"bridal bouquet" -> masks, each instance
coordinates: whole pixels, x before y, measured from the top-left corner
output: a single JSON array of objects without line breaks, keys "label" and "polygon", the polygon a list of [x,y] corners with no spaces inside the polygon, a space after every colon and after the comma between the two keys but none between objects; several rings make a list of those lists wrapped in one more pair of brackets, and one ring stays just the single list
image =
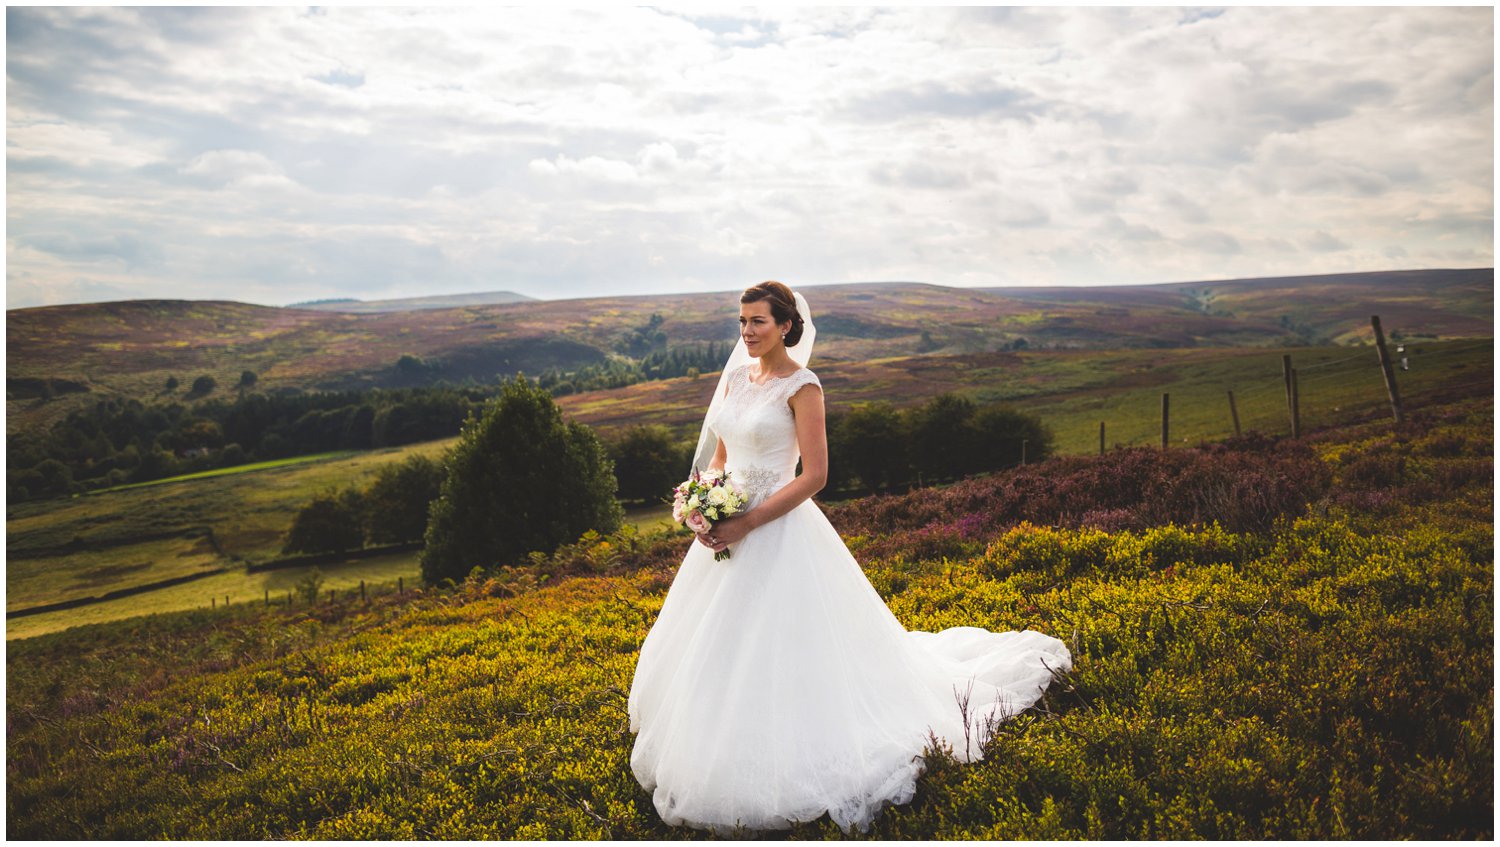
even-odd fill
[{"label": "bridal bouquet", "polygon": [[[675,488],[672,512],[674,521],[696,533],[706,533],[711,529],[714,522],[738,513],[746,507],[747,499],[739,487],[729,481],[730,473],[711,469],[700,472],[695,470],[690,478]],[[714,557],[717,562],[731,557],[730,550],[716,551]]]}]

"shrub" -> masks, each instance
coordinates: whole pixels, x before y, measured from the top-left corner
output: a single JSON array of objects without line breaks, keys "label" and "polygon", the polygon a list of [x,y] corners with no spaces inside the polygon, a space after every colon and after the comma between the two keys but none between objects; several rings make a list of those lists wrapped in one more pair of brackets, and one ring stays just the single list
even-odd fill
[{"label": "shrub", "polygon": [[309,604],[316,603],[325,578],[319,568],[315,566],[310,570],[295,585],[296,592]]}]

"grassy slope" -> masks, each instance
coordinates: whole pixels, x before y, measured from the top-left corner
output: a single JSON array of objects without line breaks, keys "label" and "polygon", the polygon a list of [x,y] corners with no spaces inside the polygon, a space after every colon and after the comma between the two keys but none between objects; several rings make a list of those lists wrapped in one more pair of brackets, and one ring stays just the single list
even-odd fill
[{"label": "grassy slope", "polygon": [[[1105,420],[1107,444],[1124,446],[1160,442],[1160,394],[1171,393],[1171,432],[1174,441],[1223,438],[1234,433],[1225,390],[1234,390],[1242,430],[1288,431],[1281,357],[1289,353],[1297,370],[1302,424],[1307,427],[1350,421],[1389,407],[1376,353],[1371,348],[1311,347],[1138,349],[989,352],[948,356],[897,356],[858,362],[814,361],[831,410],[843,410],[860,403],[887,400],[899,406],[914,405],[951,390],[983,403],[1008,402],[1037,415],[1056,432],[1058,453],[1097,452],[1099,420]],[[669,425],[683,435],[695,435],[715,380],[707,376],[641,383],[612,391],[596,391],[558,398],[564,412],[607,433],[644,421]],[[1493,339],[1485,338],[1414,344],[1410,354],[1411,370],[1397,372],[1397,383],[1409,407],[1456,394],[1492,394]]]},{"label": "grassy slope", "polygon": [[[320,461],[276,467],[250,473],[181,481],[51,501],[21,504],[9,510],[7,524],[8,546],[7,601],[10,608],[27,607],[164,579],[200,566],[209,569],[280,558],[280,546],[295,510],[321,488],[368,484],[381,466],[412,453],[437,456],[448,442],[431,442],[408,447],[369,451]],[[223,555],[216,555],[205,538],[182,538],[136,544],[120,543],[142,535],[211,527]],[[142,562],[153,566],[112,577],[110,573],[93,571],[77,559],[94,554],[122,564]],[[57,556],[33,556],[34,551],[66,544],[76,537],[86,552]],[[162,566],[172,562],[170,574]]]},{"label": "grassy slope", "polygon": [[[1308,461],[1324,466],[1333,486],[1300,517],[1286,513],[1268,531],[1162,526],[1131,531],[999,526],[979,538],[938,527],[850,541],[876,587],[907,628],[932,630],[954,625],[1040,629],[1070,641],[1076,670],[1048,693],[1044,708],[1004,725],[975,765],[959,766],[934,753],[913,804],[883,812],[872,835],[884,838],[1486,838],[1492,836],[1493,402],[1421,412],[1394,438],[1385,422],[1310,435]],[[627,767],[631,737],[624,708],[636,652],[670,585],[670,566],[577,577],[519,595],[497,578],[465,584],[459,591],[267,612],[247,607],[164,615],[14,642],[8,651],[7,820],[14,838],[688,838],[700,833],[663,826]],[[949,494],[920,492],[831,510],[835,524],[873,523]],[[1067,464],[1073,489],[1135,455],[1123,451]],[[950,496],[987,503],[1012,474],[955,485]],[[827,819],[797,827],[796,837],[838,837]],[[954,552],[940,557],[918,553],[918,537]],[[1013,475],[1045,481],[1048,464]]]}]

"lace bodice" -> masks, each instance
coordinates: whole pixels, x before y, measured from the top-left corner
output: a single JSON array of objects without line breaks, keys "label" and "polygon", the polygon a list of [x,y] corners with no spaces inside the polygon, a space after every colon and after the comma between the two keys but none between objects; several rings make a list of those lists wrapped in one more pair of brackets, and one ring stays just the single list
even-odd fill
[{"label": "lace bodice", "polygon": [[785,377],[773,378],[760,386],[750,380],[753,365],[745,364],[736,369],[727,380],[726,395],[709,424],[726,449],[726,471],[730,471],[730,478],[745,489],[752,507],[794,478],[800,454],[796,436],[795,421],[788,400],[804,386],[810,384],[821,386],[817,376],[809,369],[804,367]]}]

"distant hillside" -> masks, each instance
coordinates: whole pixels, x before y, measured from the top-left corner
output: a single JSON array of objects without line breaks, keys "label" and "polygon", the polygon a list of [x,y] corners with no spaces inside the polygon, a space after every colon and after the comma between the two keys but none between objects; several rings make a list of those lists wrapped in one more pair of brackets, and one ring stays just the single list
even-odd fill
[{"label": "distant hillside", "polygon": [[[200,374],[215,377],[217,396],[231,395],[245,369],[257,374],[256,391],[314,390],[493,380],[499,375],[596,364],[632,350],[654,313],[663,317],[652,331],[668,349],[736,338],[737,291],[621,296],[356,313],[343,310],[268,307],[228,301],[146,300],[15,309],[7,312],[7,432],[44,426],[104,394],[178,400]],[[1369,343],[1369,315],[1380,314],[1388,337],[1422,339],[1489,337],[1493,334],[1493,269],[1390,272],[1279,279],[1122,286],[976,289],[907,282],[804,285],[818,329],[817,361],[867,360],[894,356],[983,353],[1012,350],[1286,346],[1326,343]],[[163,389],[169,376],[183,386],[170,396]]]},{"label": "distant hillside", "polygon": [[1154,298],[1165,308],[1185,306],[1208,316],[1246,320],[1245,330],[1274,317],[1276,327],[1306,344],[1351,344],[1368,340],[1370,314],[1381,314],[1383,328],[1399,330],[1406,337],[1432,340],[1470,335],[1476,319],[1492,326],[1493,269],[1417,270],[1171,283],[1135,286],[1077,287],[988,288],[983,290],[1037,305],[1058,307],[1083,301],[1106,303],[1117,298],[1125,308],[1138,307]]},{"label": "distant hillside", "polygon": [[494,291],[420,297],[377,300],[361,300],[354,298],[347,298],[311,301],[289,304],[284,308],[367,314],[383,312],[397,312],[523,302],[533,302],[537,299],[510,291]]}]

